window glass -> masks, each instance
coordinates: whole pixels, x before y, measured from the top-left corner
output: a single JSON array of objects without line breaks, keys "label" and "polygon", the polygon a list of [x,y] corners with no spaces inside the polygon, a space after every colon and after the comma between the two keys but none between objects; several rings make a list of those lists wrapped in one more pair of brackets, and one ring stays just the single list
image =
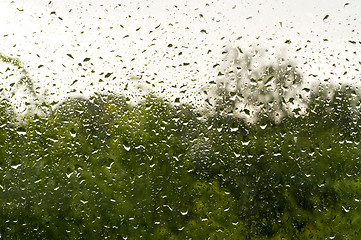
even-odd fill
[{"label": "window glass", "polygon": [[359,212],[361,192],[360,161],[360,114],[361,94],[360,90],[361,2],[353,1],[319,0],[272,1],[250,0],[178,1],[150,0],[139,1],[93,0],[13,0],[2,2],[0,13],[0,239],[345,239],[357,239],[361,237]]}]

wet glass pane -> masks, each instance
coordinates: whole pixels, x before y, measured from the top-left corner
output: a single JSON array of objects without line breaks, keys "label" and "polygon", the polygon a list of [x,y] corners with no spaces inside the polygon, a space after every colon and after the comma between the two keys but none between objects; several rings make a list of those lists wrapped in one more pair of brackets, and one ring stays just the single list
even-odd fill
[{"label": "wet glass pane", "polygon": [[8,0],[0,3],[0,239],[360,239],[361,233],[360,200],[361,196],[360,127],[361,123],[360,58],[361,2],[328,0],[263,1],[259,0],[169,1],[162,0],[114,1]]}]

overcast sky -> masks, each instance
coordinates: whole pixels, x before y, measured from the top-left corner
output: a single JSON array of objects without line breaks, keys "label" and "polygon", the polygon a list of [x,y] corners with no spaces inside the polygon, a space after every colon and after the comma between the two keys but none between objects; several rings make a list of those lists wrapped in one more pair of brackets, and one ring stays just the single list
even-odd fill
[{"label": "overcast sky", "polygon": [[[79,93],[88,93],[105,89],[114,89],[122,94],[142,82],[171,98],[177,96],[191,96],[201,99],[201,89],[209,80],[214,80],[217,70],[211,67],[225,58],[222,52],[226,46],[240,46],[244,51],[255,46],[270,49],[270,60],[278,55],[287,56],[296,62],[308,81],[315,81],[330,78],[337,82],[352,81],[360,81],[360,62],[361,0],[297,0],[283,1],[245,0],[179,1],[157,0],[122,1],[74,0],[70,1],[58,0],[0,0],[0,52],[9,56],[16,56],[27,65],[28,70],[42,90],[47,89],[57,98],[66,96],[68,92]],[[12,81],[9,77],[1,82],[5,87]],[[135,75],[142,80],[130,79]]]}]

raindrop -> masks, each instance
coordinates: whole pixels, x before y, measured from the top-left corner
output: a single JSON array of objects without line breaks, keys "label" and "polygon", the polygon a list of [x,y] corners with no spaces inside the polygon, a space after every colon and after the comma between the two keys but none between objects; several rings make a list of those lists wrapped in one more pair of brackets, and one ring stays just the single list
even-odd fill
[{"label": "raindrop", "polygon": [[325,15],[323,19],[324,22],[328,22],[329,16],[330,15]]},{"label": "raindrop", "polygon": [[123,144],[123,146],[126,151],[130,151],[131,147],[129,146],[127,146]]},{"label": "raindrop", "polygon": [[11,166],[11,168],[17,170],[20,166],[21,168],[22,164],[19,164]]}]

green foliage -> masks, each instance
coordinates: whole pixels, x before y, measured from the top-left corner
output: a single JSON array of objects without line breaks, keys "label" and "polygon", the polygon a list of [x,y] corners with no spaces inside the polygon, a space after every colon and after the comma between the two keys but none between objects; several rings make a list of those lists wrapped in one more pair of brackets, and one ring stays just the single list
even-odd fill
[{"label": "green foliage", "polygon": [[6,56],[0,53],[0,61],[11,65],[15,67],[19,70],[21,75],[22,75],[18,82],[16,83],[16,87],[19,87],[20,85],[24,85],[29,91],[32,96],[35,96],[36,94],[34,87],[34,84],[27,71],[23,64],[19,59],[12,57]]},{"label": "green foliage", "polygon": [[[29,115],[18,122],[9,101],[1,100],[0,106],[0,236],[6,239],[203,239],[288,239],[359,238],[361,219],[358,213],[360,206],[360,121],[359,114],[360,94],[351,86],[327,89],[323,86],[310,93],[308,103],[304,102],[305,114],[294,114],[279,105],[275,111],[283,111],[282,121],[275,121],[273,114],[252,124],[236,115],[210,112],[203,116],[190,106],[174,106],[151,94],[133,107],[121,96],[96,94],[88,99],[70,98],[60,104],[45,116]],[[280,78],[283,67],[275,70]],[[220,111],[223,106],[214,106]],[[215,104],[225,104],[221,101]]]},{"label": "green foliage", "polygon": [[215,114],[223,117],[229,115],[231,115],[242,118],[246,121],[250,122],[259,121],[280,122],[280,120],[292,114],[293,107],[304,102],[299,97],[300,90],[303,80],[302,75],[292,63],[291,61],[281,58],[277,58],[275,63],[264,63],[264,52],[257,48],[244,54],[239,48],[228,49],[230,59],[226,60],[223,68],[220,69],[219,76],[223,76],[219,80],[214,88],[213,97],[215,100]]}]

